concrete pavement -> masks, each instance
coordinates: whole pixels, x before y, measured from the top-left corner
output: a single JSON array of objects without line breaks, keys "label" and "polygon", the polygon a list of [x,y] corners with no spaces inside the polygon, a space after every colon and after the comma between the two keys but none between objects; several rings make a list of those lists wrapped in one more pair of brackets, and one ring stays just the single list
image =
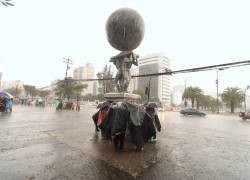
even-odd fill
[{"label": "concrete pavement", "polygon": [[158,134],[158,142],[145,145],[144,151],[139,153],[133,151],[132,147],[127,144],[124,152],[119,153],[115,153],[112,144],[108,141],[100,140],[100,134],[95,133],[93,124],[91,117],[95,111],[95,107],[91,106],[83,106],[80,112],[72,111],[55,112],[54,108],[40,108],[19,106],[15,106],[12,114],[0,114],[0,179],[95,179],[207,179],[248,179],[250,166],[249,162],[250,158],[250,121],[243,121],[236,116],[231,116],[209,115],[205,118],[197,117],[185,117],[173,112],[159,113],[162,124],[162,132]]}]

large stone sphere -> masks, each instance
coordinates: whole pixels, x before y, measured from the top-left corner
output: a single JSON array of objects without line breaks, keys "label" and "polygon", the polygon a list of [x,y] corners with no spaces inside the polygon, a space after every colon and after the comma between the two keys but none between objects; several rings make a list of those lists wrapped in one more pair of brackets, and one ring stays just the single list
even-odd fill
[{"label": "large stone sphere", "polygon": [[118,50],[123,51],[131,51],[139,46],[144,36],[145,27],[144,26],[144,22],[140,14],[134,10],[129,8],[121,8],[112,13],[108,19],[106,23],[106,32],[108,41],[111,45],[113,47]]}]

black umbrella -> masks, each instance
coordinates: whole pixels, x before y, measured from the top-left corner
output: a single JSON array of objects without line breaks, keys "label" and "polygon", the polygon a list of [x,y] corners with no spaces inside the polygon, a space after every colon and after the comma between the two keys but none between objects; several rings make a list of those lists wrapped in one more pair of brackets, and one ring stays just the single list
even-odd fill
[{"label": "black umbrella", "polygon": [[146,107],[149,108],[158,108],[157,104],[154,102],[150,102],[148,103],[147,103]]},{"label": "black umbrella", "polygon": [[111,105],[111,101],[105,101],[105,102],[98,104],[97,108],[102,109],[106,107],[109,107]]}]

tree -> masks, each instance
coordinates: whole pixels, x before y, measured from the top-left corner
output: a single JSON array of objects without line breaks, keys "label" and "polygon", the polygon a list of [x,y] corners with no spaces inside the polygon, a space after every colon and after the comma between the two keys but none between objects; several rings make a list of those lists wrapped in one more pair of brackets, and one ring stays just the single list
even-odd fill
[{"label": "tree", "polygon": [[194,108],[194,104],[196,100],[197,105],[197,109],[199,109],[199,104],[203,96],[203,92],[199,87],[195,87],[189,86],[191,87],[187,87],[184,92],[183,95],[184,96],[181,98],[185,99],[190,99],[192,104],[192,108]]},{"label": "tree", "polygon": [[93,101],[97,99],[96,96],[95,96],[90,93],[89,93],[85,95],[81,98],[85,101]]},{"label": "tree", "polygon": [[40,90],[39,89],[38,94],[41,98],[46,98],[50,93],[50,91],[48,90]]},{"label": "tree", "polygon": [[15,87],[10,88],[3,90],[5,91],[16,97],[18,97],[20,95],[21,91],[21,89],[17,86]]},{"label": "tree", "polygon": [[141,103],[143,103],[147,102],[147,94],[146,96],[144,90],[140,89],[136,90],[134,90],[133,93],[136,94],[137,94],[141,96]]},{"label": "tree", "polygon": [[[102,94],[104,94],[110,92],[114,92],[115,90],[115,81],[113,80],[98,80],[99,84],[101,85],[101,89],[98,91]],[[106,65],[105,66],[102,72],[98,72],[97,75],[98,78],[101,79],[113,78],[113,73],[111,69],[111,64],[110,66]]]},{"label": "tree", "polygon": [[225,103],[227,107],[230,107],[231,113],[235,113],[234,112],[235,107],[239,107],[242,102],[243,102],[244,98],[244,94],[242,90],[239,89],[241,88],[235,87],[229,87],[227,88],[223,91],[223,92],[221,96],[224,103]]},{"label": "tree", "polygon": [[204,100],[205,96],[203,93],[203,92],[199,87],[195,87],[196,97],[196,105],[198,110],[199,110],[200,104],[203,100]]},{"label": "tree", "polygon": [[33,97],[37,95],[38,93],[38,91],[35,86],[29,85],[24,85],[24,89],[26,93],[26,96],[31,96],[32,98],[33,101]]},{"label": "tree", "polygon": [[200,102],[203,110],[209,110],[213,112],[215,112],[217,104],[217,100],[211,96],[207,95],[204,95]]},{"label": "tree", "polygon": [[56,95],[66,97],[68,99],[72,98],[76,98],[80,95],[83,90],[84,89],[88,87],[88,85],[87,84],[83,84],[76,81],[72,80],[68,78],[67,79],[59,81],[57,84],[55,89],[54,90],[56,94]]}]

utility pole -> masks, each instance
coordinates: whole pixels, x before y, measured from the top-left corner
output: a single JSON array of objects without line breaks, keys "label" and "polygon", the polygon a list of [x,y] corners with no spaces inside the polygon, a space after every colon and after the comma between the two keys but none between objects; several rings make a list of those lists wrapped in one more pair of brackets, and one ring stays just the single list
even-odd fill
[{"label": "utility pole", "polygon": [[148,87],[148,103],[150,99],[151,83],[151,78],[150,76]]},{"label": "utility pole", "polygon": [[68,70],[70,69],[70,65],[72,65],[74,61],[68,58],[62,58],[64,59],[63,63],[66,63],[66,67],[65,78],[66,79],[68,75]]},{"label": "utility pole", "polygon": [[[63,63],[66,63],[66,69],[65,76],[64,85],[67,86],[68,86],[68,82],[66,82],[68,74],[68,70],[70,69],[70,65],[72,65],[74,61],[69,59],[70,58],[62,58],[64,59]],[[63,100],[64,95],[63,92],[61,95],[61,96]],[[69,97],[67,97],[68,99],[69,101]]]},{"label": "utility pole", "polygon": [[246,113],[246,93],[249,88],[250,90],[250,85],[246,86],[244,94],[244,109]]},{"label": "utility pole", "polygon": [[221,68],[217,69],[216,74],[216,81],[217,95],[217,114],[219,114],[219,79],[218,75],[219,71],[221,71],[230,68],[228,67],[224,67],[226,68]]},{"label": "utility pole", "polygon": [[150,99],[150,95],[151,83],[151,77],[149,77],[148,86],[145,87],[145,95],[147,95],[147,101],[148,103]]},{"label": "utility pole", "polygon": [[218,91],[219,87],[218,78],[218,74],[219,70],[217,70],[216,73],[216,81],[217,95],[217,114],[219,114],[219,96]]}]

